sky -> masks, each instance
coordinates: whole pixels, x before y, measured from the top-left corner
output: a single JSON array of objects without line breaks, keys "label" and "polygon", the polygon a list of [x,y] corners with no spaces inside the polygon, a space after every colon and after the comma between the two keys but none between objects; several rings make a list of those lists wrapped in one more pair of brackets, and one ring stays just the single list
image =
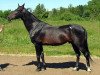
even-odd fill
[{"label": "sky", "polygon": [[74,6],[83,5],[88,4],[86,3],[90,0],[1,0],[0,3],[0,10],[9,10],[7,9],[13,10],[17,8],[18,6],[18,2],[21,6],[24,2],[25,3],[25,7],[28,8],[32,8],[34,10],[36,6],[40,3],[40,4],[44,4],[45,8],[48,10],[52,10],[54,8],[65,7],[66,8],[71,4]]}]

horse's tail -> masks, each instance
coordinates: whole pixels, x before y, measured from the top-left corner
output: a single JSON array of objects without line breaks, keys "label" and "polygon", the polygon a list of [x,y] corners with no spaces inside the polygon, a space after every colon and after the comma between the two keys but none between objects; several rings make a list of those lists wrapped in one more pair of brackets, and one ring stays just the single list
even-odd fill
[{"label": "horse's tail", "polygon": [[91,59],[91,54],[88,47],[88,43],[87,38],[88,40],[87,31],[85,29],[85,39],[84,43],[85,41],[84,45],[86,49],[89,54],[89,59],[92,64],[94,62],[92,58]]}]

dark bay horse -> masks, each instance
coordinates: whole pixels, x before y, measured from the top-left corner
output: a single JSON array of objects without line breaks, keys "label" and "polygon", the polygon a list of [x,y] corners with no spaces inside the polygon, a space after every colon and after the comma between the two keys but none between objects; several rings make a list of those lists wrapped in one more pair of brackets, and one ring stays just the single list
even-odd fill
[{"label": "dark bay horse", "polygon": [[[69,25],[65,25],[57,27],[52,26],[38,19],[24,7],[24,4],[21,6],[18,5],[18,8],[14,11],[8,16],[8,20],[19,19],[20,17],[22,21],[23,21],[26,28],[29,33],[31,41],[35,46],[37,59],[38,64],[37,66],[37,70],[40,71],[42,70],[40,69],[44,68],[44,70],[46,70],[46,66],[44,58],[43,47],[43,45],[49,45],[56,46],[61,45],[68,42],[71,44],[76,54],[77,59],[76,60],[76,64],[74,70],[78,70],[79,68],[79,61],[81,53],[82,52],[86,59],[87,65],[87,71],[91,71],[90,66],[90,58],[91,60],[90,53],[88,48],[87,39],[87,33],[86,31],[82,26],[70,24]],[[41,66],[40,61],[40,57],[42,60],[43,66]]]}]

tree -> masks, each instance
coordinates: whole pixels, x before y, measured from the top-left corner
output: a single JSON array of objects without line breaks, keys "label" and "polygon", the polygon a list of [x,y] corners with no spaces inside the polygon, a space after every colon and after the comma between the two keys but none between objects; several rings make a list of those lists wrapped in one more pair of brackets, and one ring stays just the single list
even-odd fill
[{"label": "tree", "polygon": [[9,14],[10,14],[11,10],[6,10],[4,11],[0,10],[0,16],[1,18],[5,18],[6,19]]},{"label": "tree", "polygon": [[6,20],[7,16],[11,13],[11,10],[7,10],[3,12],[4,14],[3,18],[5,18]]},{"label": "tree", "polygon": [[60,8],[59,14],[60,13],[61,14],[65,12],[65,8],[61,7]]},{"label": "tree", "polygon": [[46,10],[43,4],[38,4],[35,9],[34,12],[34,13],[38,18],[42,18],[42,17],[46,12]]},{"label": "tree", "polygon": [[52,14],[53,16],[57,16],[57,9],[53,8],[52,10]]},{"label": "tree", "polygon": [[48,18],[49,14],[48,10],[47,12],[44,13],[42,17],[43,18]]},{"label": "tree", "polygon": [[95,20],[96,16],[97,18],[100,12],[100,1],[98,0],[92,0],[88,2],[88,10],[90,11],[90,15],[93,20],[94,18]]},{"label": "tree", "polygon": [[0,10],[0,18],[3,18],[3,12],[4,11]]}]

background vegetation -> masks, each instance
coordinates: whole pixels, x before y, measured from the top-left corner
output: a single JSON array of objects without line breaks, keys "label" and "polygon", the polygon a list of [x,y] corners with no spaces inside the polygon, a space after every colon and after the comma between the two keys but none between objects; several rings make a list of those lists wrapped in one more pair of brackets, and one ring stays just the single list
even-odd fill
[{"label": "background vegetation", "polygon": [[[40,19],[45,19],[58,21],[56,20],[65,20],[66,21],[79,20],[77,21],[82,20],[100,20],[100,1],[98,0],[92,0],[90,1],[89,1],[87,5],[81,5],[74,7],[73,6],[71,3],[68,7],[64,8],[65,7],[55,8],[54,8],[50,11],[46,10],[45,6],[42,4],[38,4],[34,10],[31,9],[33,8],[26,8],[31,12],[37,17]],[[2,11],[1,9],[0,12],[0,22],[2,22],[2,19],[1,18],[6,19],[7,15],[12,11],[10,10]]]},{"label": "background vegetation", "polygon": [[[98,0],[90,0],[87,5],[80,5],[76,7],[74,7],[70,4],[68,8],[61,7],[58,9],[55,8],[50,11],[46,10],[45,6],[42,4],[38,4],[35,9],[35,10],[30,9],[32,8],[26,8],[31,12],[35,15],[35,16],[44,21],[52,25],[57,26],[63,25],[71,23],[72,24],[77,24],[81,25],[87,30],[88,34],[88,38],[89,48],[92,55],[100,56],[100,24],[100,1]],[[2,24],[4,25],[4,29],[0,34],[0,53],[4,53],[11,54],[9,53],[20,54],[33,54],[35,53],[35,49],[33,44],[30,41],[30,37],[29,39],[28,33],[25,28],[21,20],[15,20],[9,23],[6,18],[8,15],[8,14],[12,12],[13,11],[9,10],[4,11],[0,10],[0,24]],[[74,55],[74,52],[70,44],[66,43],[68,44],[66,44],[62,46],[55,46],[57,47],[49,46],[44,46],[44,51],[46,55],[65,55],[69,54]]]}]

